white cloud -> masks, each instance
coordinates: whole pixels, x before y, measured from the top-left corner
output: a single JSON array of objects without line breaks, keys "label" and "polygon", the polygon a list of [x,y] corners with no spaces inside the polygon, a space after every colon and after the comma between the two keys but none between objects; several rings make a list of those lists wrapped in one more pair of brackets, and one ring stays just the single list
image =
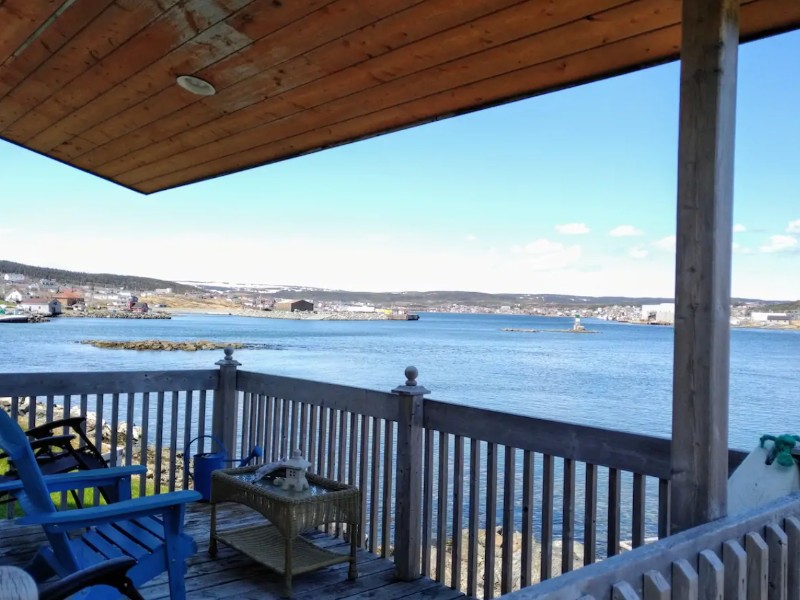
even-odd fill
[{"label": "white cloud", "polygon": [[559,234],[568,235],[580,235],[587,234],[591,231],[584,223],[570,223],[566,224],[562,224],[554,226],[556,230]]},{"label": "white cloud", "polygon": [[553,270],[562,269],[577,262],[581,258],[582,250],[580,245],[566,245],[559,242],[553,242],[544,238],[540,238],[526,245],[512,247],[512,253],[522,257],[521,263],[525,267],[535,270]]},{"label": "white cloud", "polygon": [[743,254],[752,254],[752,249],[741,245],[741,244],[737,243],[733,243],[732,248],[732,249],[734,253]]},{"label": "white cloud", "polygon": [[733,227],[733,233],[741,233],[746,231],[746,227],[744,225],[740,224],[735,224]]},{"label": "white cloud", "polygon": [[662,250],[675,252],[676,244],[676,235],[670,235],[653,242],[653,246]]},{"label": "white cloud", "polygon": [[790,221],[788,224],[786,231],[789,233],[800,233],[800,219],[795,219],[797,220]]},{"label": "white cloud", "polygon": [[644,234],[643,231],[631,225],[619,225],[610,231],[609,235],[613,237],[623,237],[640,236]]},{"label": "white cloud", "polygon": [[477,236],[476,236],[473,234],[467,234],[464,238],[465,241],[470,242],[474,242],[478,240]]},{"label": "white cloud", "polygon": [[792,250],[798,246],[798,240],[796,237],[788,235],[774,235],[770,237],[770,243],[760,247],[760,251],[764,253],[772,253]]},{"label": "white cloud", "polygon": [[649,251],[645,247],[641,246],[637,246],[629,248],[628,252],[628,256],[634,259],[640,260],[645,258],[649,255]]}]

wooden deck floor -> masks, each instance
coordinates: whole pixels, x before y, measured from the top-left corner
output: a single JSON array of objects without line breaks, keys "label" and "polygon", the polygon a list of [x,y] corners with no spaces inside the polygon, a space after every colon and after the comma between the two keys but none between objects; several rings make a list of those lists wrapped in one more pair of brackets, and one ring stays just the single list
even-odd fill
[{"label": "wooden deck floor", "polygon": [[[209,506],[200,504],[190,506],[186,521],[186,530],[198,543],[198,552],[189,559],[186,578],[187,598],[205,600],[234,598],[238,600],[269,600],[281,598],[281,578],[248,558],[220,543],[218,558],[213,559],[208,556]],[[370,599],[385,600],[400,598],[411,600],[454,600],[465,596],[432,580],[425,578],[412,582],[399,582],[394,578],[393,563],[364,551],[359,551],[358,560],[359,578],[348,582],[346,563],[295,577],[293,583],[293,598],[300,600]],[[37,547],[46,542],[39,527],[24,527],[12,524],[3,526],[0,532],[0,564],[22,566],[32,557]],[[219,514],[220,529],[227,521],[240,526],[249,520],[262,520],[262,516],[236,505],[224,505]],[[169,598],[166,575],[162,575],[140,588],[140,592],[149,600]],[[319,533],[311,533],[316,544],[346,554],[350,547],[341,540]]]}]

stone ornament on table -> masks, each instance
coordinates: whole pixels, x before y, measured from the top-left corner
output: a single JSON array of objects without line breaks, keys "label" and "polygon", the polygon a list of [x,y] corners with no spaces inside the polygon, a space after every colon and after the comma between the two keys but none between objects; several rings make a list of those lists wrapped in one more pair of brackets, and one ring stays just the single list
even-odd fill
[{"label": "stone ornament on table", "polygon": [[286,477],[276,477],[273,483],[277,486],[281,486],[283,490],[303,491],[309,489],[309,485],[306,478],[306,473],[311,463],[305,459],[299,449],[295,449],[289,459],[283,459],[274,463],[265,464],[256,471],[254,479],[258,480],[279,469],[286,469]]}]

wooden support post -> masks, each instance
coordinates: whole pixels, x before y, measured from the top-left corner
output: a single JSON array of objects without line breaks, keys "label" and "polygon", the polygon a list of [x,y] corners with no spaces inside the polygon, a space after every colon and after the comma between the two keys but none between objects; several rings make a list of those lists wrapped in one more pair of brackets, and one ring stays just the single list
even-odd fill
[{"label": "wooden support post", "polygon": [[225,358],[214,363],[220,367],[218,388],[214,391],[213,403],[212,435],[223,443],[228,453],[228,458],[233,458],[237,453],[236,441],[238,409],[236,384],[237,376],[237,368],[241,364],[233,358],[233,348],[224,348]]},{"label": "wooden support post", "polygon": [[418,386],[416,380],[419,371],[414,367],[408,367],[405,371],[407,382],[391,391],[399,396],[400,408],[400,417],[398,422],[396,475],[395,538],[394,559],[397,578],[408,581],[421,577],[421,533],[423,438],[423,416],[424,394],[430,393],[423,386]]},{"label": "wooden support post", "polygon": [[727,499],[728,444],[729,332],[736,81],[739,28],[739,0],[683,0],[676,254],[676,292],[673,387],[671,512],[673,533],[725,516]]}]

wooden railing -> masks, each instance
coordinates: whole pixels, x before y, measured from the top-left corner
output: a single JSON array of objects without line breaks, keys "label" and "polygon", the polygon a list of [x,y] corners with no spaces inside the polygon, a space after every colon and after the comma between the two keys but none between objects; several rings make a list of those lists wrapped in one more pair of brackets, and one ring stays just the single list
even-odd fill
[{"label": "wooden railing", "polygon": [[575,600],[580,599],[613,600],[694,600],[711,598],[800,600],[800,494],[794,494],[740,515],[732,516],[691,529],[633,552],[626,553],[536,586],[510,595],[509,600]]},{"label": "wooden railing", "polygon": [[[233,457],[245,456],[257,445],[265,449],[261,462],[273,462],[299,448],[311,461],[315,473],[358,486],[362,492],[360,546],[395,561],[398,576],[409,580],[424,574],[473,596],[487,598],[507,594],[669,535],[670,440],[452,404],[424,398],[427,391],[416,384],[416,369],[406,369],[406,382],[391,393],[243,371],[229,349],[215,370],[149,372],[0,374],[0,397],[11,397],[10,412],[17,417],[26,398],[45,407],[38,417],[35,409],[24,417],[29,427],[54,418],[61,406],[64,414],[101,415],[115,432],[122,421],[140,426],[142,442],[112,437],[104,444],[100,426],[93,431],[97,445],[110,454],[110,464],[147,464],[152,482],[143,475],[139,483],[149,494],[192,487],[182,454],[194,437],[214,435]],[[189,454],[210,448],[209,437],[202,437]],[[743,453],[731,452],[731,466],[739,463]],[[334,526],[329,530],[336,535],[347,533]]]},{"label": "wooden railing", "polygon": [[[0,397],[10,397],[9,411],[26,429],[65,416],[86,416],[91,441],[106,455],[111,466],[139,464],[147,466],[149,473],[140,477],[139,486],[143,493],[158,493],[191,487],[188,471],[184,464],[184,451],[194,437],[211,434],[212,399],[218,387],[219,370],[194,370],[188,371],[44,373],[0,374]],[[200,452],[209,444],[208,438],[201,438],[193,448]],[[14,505],[8,504],[7,517],[14,516]],[[139,433],[139,440],[135,440],[134,425]],[[124,436],[120,431],[124,422]],[[100,497],[95,493],[95,503]]]}]

